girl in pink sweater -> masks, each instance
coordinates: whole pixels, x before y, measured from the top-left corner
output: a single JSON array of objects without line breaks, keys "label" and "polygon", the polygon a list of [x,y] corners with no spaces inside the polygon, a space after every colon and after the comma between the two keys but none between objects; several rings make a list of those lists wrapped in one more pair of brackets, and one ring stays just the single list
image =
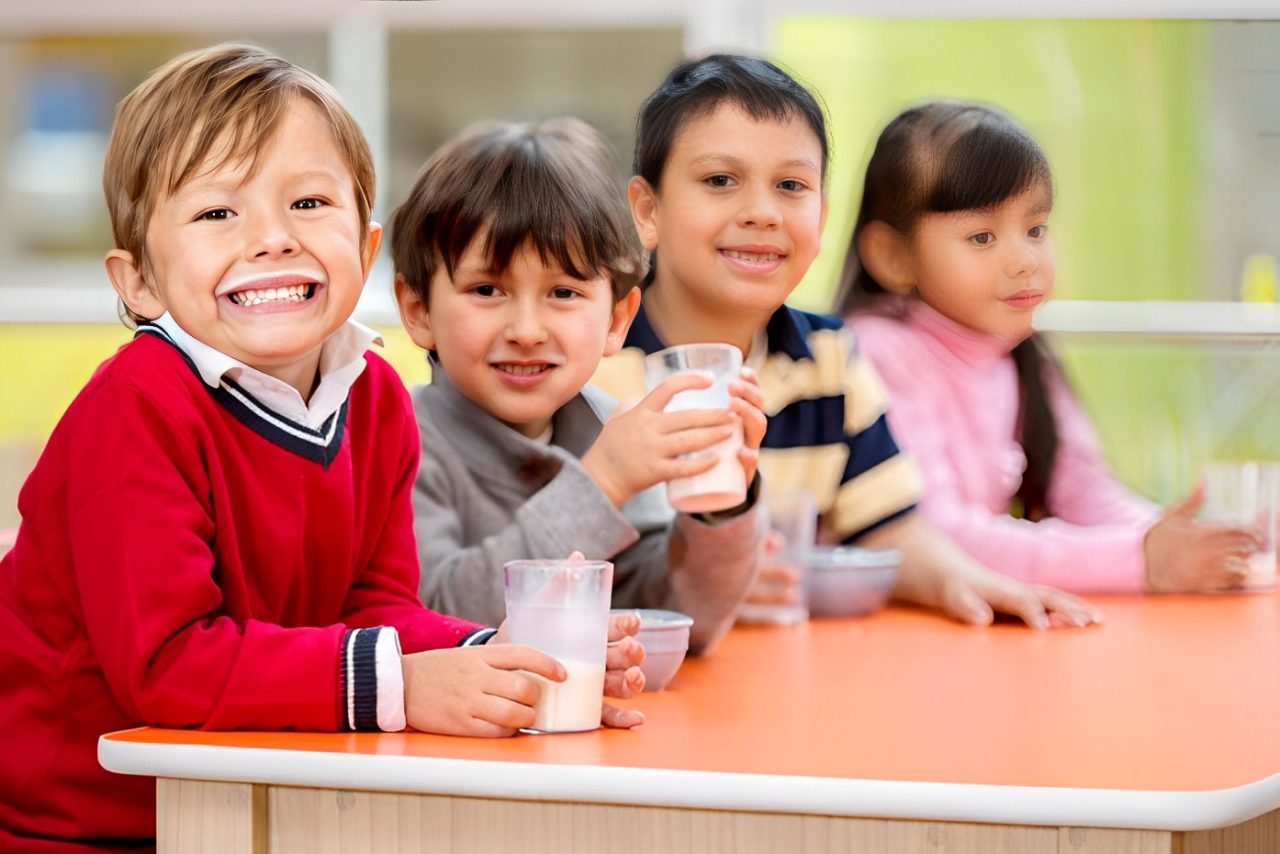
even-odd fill
[{"label": "girl in pink sweater", "polygon": [[1057,363],[1031,325],[1033,310],[1052,295],[1055,263],[1047,226],[1054,196],[1050,167],[1038,143],[1009,117],[985,105],[934,101],[899,114],[881,134],[867,170],[861,207],[849,249],[837,303],[889,390],[891,430],[919,462],[925,478],[922,514],[988,567],[1021,580],[1082,592],[1180,592],[1241,588],[1254,538],[1246,529],[1195,520],[1203,492],[1200,488],[1164,511],[1119,485],[1106,465],[1096,436]]}]

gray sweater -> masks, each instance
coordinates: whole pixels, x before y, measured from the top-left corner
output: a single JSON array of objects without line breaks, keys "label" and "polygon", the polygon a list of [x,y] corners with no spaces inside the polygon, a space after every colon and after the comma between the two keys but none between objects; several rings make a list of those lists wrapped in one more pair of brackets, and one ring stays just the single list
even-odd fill
[{"label": "gray sweater", "polygon": [[745,512],[718,523],[672,511],[662,484],[638,494],[618,509],[608,500],[578,461],[598,436],[615,402],[589,385],[555,414],[550,446],[528,439],[479,408],[456,388],[436,364],[432,383],[414,388],[413,397],[422,445],[420,468],[414,490],[415,526],[421,568],[420,597],[432,609],[497,626],[504,616],[503,563],[520,558],[564,558],[577,549],[590,558],[614,561],[613,607],[673,608],[695,618],[690,650],[703,652],[729,629],[755,572],[761,534],[753,484]]}]

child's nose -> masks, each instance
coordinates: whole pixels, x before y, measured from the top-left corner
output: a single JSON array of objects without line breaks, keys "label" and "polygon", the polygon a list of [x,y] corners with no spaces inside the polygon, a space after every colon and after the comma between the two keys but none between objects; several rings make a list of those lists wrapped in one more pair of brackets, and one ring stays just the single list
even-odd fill
[{"label": "child's nose", "polygon": [[1013,248],[1008,261],[1008,274],[1015,278],[1029,275],[1035,272],[1039,266],[1039,251],[1036,247],[1025,241],[1019,241]]},{"label": "child's nose", "polygon": [[299,254],[301,246],[289,225],[287,217],[278,215],[272,212],[261,212],[254,215],[250,224],[249,255],[254,258],[290,257]]},{"label": "child's nose", "polygon": [[742,196],[742,203],[738,213],[738,223],[744,227],[769,228],[778,226],[781,221],[781,212],[771,187],[749,187]]},{"label": "child's nose", "polygon": [[516,305],[509,317],[505,333],[507,340],[522,346],[533,346],[546,341],[546,327],[539,312],[533,307]]}]

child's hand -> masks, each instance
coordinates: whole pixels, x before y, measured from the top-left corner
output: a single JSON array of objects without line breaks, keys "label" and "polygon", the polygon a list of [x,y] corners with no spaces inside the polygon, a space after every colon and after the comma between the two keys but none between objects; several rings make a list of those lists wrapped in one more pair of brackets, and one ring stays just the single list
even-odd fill
[{"label": "child's hand", "polygon": [[436,650],[402,656],[406,719],[409,726],[415,730],[440,734],[494,737],[510,736],[520,729],[533,726],[538,687],[522,671],[539,675],[558,683],[566,678],[566,671],[554,658],[529,647],[491,642],[486,645]]},{"label": "child's hand", "polygon": [[678,392],[707,388],[713,383],[705,376],[690,372],[676,375],[663,382],[633,407],[616,412],[604,426],[599,437],[582,458],[583,467],[615,506],[619,506],[632,496],[656,484],[709,471],[717,463],[714,455],[693,459],[680,459],[680,455],[704,450],[734,435],[741,415],[735,410],[689,410],[666,413],[662,410]]},{"label": "child's hand", "polygon": [[729,384],[730,400],[730,410],[738,416],[743,426],[743,446],[738,455],[743,466],[746,482],[749,486],[757,470],[759,455],[759,448],[767,429],[767,419],[763,411],[763,396],[754,371],[745,367],[741,370],[740,379]]},{"label": "child's hand", "polygon": [[1048,586],[1027,584],[995,573],[982,568],[981,574],[958,574],[944,582],[940,604],[942,610],[957,619],[975,625],[989,625],[997,612],[1019,618],[1033,629],[1082,627],[1102,622],[1101,613],[1075,595]]},{"label": "child's hand", "polygon": [[1240,589],[1247,581],[1249,556],[1260,548],[1256,535],[1248,529],[1235,525],[1197,520],[1195,516],[1204,500],[1204,487],[1200,485],[1182,500],[1170,506],[1146,534],[1144,544],[1146,591],[1153,593],[1204,592]]},{"label": "child's hand", "polygon": [[[635,637],[640,627],[640,617],[634,613],[610,614],[608,629],[604,696],[626,699],[643,691],[645,678],[639,667],[645,656],[644,648]],[[621,728],[631,728],[644,722],[644,716],[639,711],[621,708],[605,703],[602,709],[602,723],[606,726]],[[507,624],[504,619],[490,643],[505,643],[507,638]],[[582,552],[574,552],[569,559],[583,559]]]},{"label": "child's hand", "polygon": [[[604,691],[606,696],[625,699],[643,691],[645,678],[639,667],[645,656],[644,648],[635,637],[640,627],[640,617],[635,613],[610,614],[605,684]],[[631,728],[644,722],[644,715],[636,710],[620,708],[604,703],[602,711],[602,723],[606,726],[620,728]]]},{"label": "child's hand", "polygon": [[1044,586],[1027,584],[996,573],[979,563],[951,541],[942,536],[915,512],[869,533],[859,542],[863,546],[897,548],[903,556],[894,597],[939,609],[958,620],[975,625],[990,625],[996,612],[1012,615],[1036,629],[1073,626],[1082,627],[1101,622],[1101,613],[1074,595]]}]

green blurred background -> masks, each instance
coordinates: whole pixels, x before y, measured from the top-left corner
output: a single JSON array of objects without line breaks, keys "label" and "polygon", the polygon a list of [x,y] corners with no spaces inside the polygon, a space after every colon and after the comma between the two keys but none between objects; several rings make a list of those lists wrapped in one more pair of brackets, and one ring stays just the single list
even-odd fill
[{"label": "green blurred background", "polygon": [[[1243,98],[1233,45],[1253,45],[1242,25],[1197,21],[1120,21],[899,20],[810,17],[782,21],[775,30],[775,56],[823,95],[830,112],[836,151],[831,170],[831,210],[823,252],[795,297],[795,303],[818,308],[829,306],[860,197],[862,176],[877,134],[897,111],[922,100],[942,97],[980,100],[1000,106],[1017,117],[1044,146],[1055,173],[1055,206],[1051,226],[1057,250],[1057,300],[1233,300],[1239,296],[1238,258],[1215,258],[1215,246],[1244,210],[1216,211],[1213,187],[1225,169],[1214,160],[1232,156],[1229,145],[1216,147],[1216,116],[1230,115],[1219,99]],[[1054,342],[1120,476],[1139,491],[1167,503],[1191,487],[1209,458],[1276,458],[1275,408],[1267,403],[1277,364],[1270,347],[1151,344],[1139,338],[1113,343],[1067,338]],[[1275,233],[1257,251],[1274,251]]]}]

